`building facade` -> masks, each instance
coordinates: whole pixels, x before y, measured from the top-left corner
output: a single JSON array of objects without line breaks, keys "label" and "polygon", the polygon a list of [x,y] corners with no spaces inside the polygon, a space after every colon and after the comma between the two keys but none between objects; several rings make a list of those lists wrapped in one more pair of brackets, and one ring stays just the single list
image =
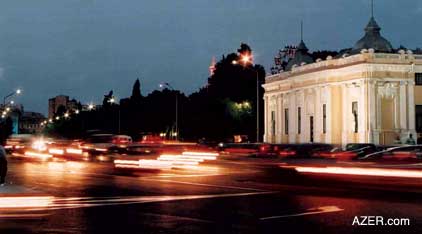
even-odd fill
[{"label": "building facade", "polygon": [[391,144],[400,139],[403,143],[412,133],[414,140],[417,136],[417,132],[422,132],[422,55],[414,54],[411,50],[393,49],[391,45],[380,33],[380,28],[372,16],[365,30],[365,34],[353,47],[334,58],[330,56],[324,60],[318,59],[312,60],[303,40],[299,45],[294,58],[290,61],[283,72],[266,77],[264,100],[264,114],[265,129],[264,138],[265,142],[278,143],[321,142],[345,145],[349,143],[358,142],[362,143]]},{"label": "building facade", "polygon": [[19,123],[19,133],[24,134],[33,134],[40,133],[44,127],[40,124],[47,119],[45,117],[43,114],[35,112],[22,112],[24,113],[20,116]]},{"label": "building facade", "polygon": [[70,100],[69,97],[69,96],[62,95],[58,95],[58,96],[49,99],[48,118],[53,118],[57,112],[60,106],[62,106],[66,109],[64,110],[70,111],[78,109],[78,102],[74,99]]}]

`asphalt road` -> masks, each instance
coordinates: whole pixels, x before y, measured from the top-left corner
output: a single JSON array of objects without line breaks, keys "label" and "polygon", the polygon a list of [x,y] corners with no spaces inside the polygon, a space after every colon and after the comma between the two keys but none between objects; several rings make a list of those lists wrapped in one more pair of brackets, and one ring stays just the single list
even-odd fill
[{"label": "asphalt road", "polygon": [[[139,171],[135,173],[122,173],[113,169],[112,163],[74,161],[62,162],[31,162],[19,160],[9,160],[9,168],[8,183],[0,192],[0,233],[14,234],[39,233],[186,233],[358,233],[422,233],[422,178],[410,178],[308,173],[301,174],[287,167],[291,165],[319,165],[369,167],[365,164],[343,163],[328,161],[292,161],[282,162],[278,160],[226,156],[192,169],[172,169],[160,171]],[[386,223],[388,218],[408,218],[411,225],[401,226],[375,225],[352,225],[357,216],[363,222],[362,216],[381,216]],[[5,198],[12,199],[39,197],[48,200],[36,201],[25,207],[8,207]],[[22,193],[1,193],[6,187],[13,188],[22,188]],[[17,204],[14,200],[10,200],[10,204]]]}]

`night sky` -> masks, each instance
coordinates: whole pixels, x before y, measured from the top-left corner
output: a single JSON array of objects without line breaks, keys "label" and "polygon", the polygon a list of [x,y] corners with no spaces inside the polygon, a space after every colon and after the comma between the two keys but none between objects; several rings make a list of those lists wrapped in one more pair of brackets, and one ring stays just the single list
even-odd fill
[{"label": "night sky", "polygon": [[[363,29],[370,17],[370,0],[364,0],[220,0],[34,0],[0,0],[0,94],[1,98],[17,87],[24,89],[24,94],[15,100],[25,106],[25,110],[47,112],[48,98],[61,94],[69,95],[85,103],[93,101],[99,103],[106,92],[113,89],[117,98],[129,96],[135,79],[140,77],[143,95],[157,89],[160,82],[166,82],[188,94],[204,85],[208,76],[208,68],[213,55],[218,59],[224,54],[236,51],[242,41],[248,43],[254,51],[256,63],[263,64],[268,72],[276,52],[287,44],[297,44],[300,39],[300,21],[304,20],[304,40],[311,50],[331,49],[335,50],[350,47],[363,35]],[[382,34],[396,47],[402,44],[410,48],[422,47],[422,0],[375,0],[375,16],[382,29]]]}]

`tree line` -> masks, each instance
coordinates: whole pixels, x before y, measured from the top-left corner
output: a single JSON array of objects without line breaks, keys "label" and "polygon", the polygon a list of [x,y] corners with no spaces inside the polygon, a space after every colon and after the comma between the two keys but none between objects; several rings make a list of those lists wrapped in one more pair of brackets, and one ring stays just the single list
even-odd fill
[{"label": "tree line", "polygon": [[[204,139],[213,141],[230,139],[235,135],[246,135],[251,139],[256,139],[257,95],[257,85],[259,85],[258,98],[260,105],[260,120],[263,120],[263,95],[264,91],[261,86],[264,82],[265,76],[265,71],[263,66],[251,63],[241,63],[242,56],[252,56],[252,50],[248,45],[242,43],[240,47],[236,52],[225,55],[216,63],[214,73],[209,77],[206,85],[190,95],[185,94],[168,86],[160,90],[155,90],[144,97],[141,92],[141,83],[138,78],[134,83],[131,96],[120,100],[118,105],[113,99],[113,90],[105,95],[101,107],[87,111],[82,111],[77,115],[72,115],[72,118],[62,118],[53,124],[49,124],[45,129],[46,134],[71,138],[81,138],[95,130],[111,133],[130,135],[136,139],[143,134],[164,134],[168,137],[176,132],[176,105],[177,107],[177,129],[179,133],[179,138],[185,140],[193,140]],[[263,134],[263,121],[260,121],[260,135]]]}]

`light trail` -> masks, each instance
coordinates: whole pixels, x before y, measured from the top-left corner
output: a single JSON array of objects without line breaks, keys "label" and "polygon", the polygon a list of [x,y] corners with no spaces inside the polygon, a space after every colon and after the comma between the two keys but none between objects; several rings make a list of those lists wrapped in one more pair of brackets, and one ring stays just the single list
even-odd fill
[{"label": "light trail", "polygon": [[9,208],[36,208],[47,207],[51,205],[53,201],[54,197],[50,196],[20,196],[16,197],[0,197],[0,209]]},{"label": "light trail", "polygon": [[244,193],[235,193],[217,194],[195,195],[170,195],[148,196],[108,197],[67,197],[63,198],[45,197],[20,197],[0,198],[0,209],[14,209],[18,208],[22,211],[58,210],[94,207],[103,206],[124,205],[146,203],[150,203],[174,201],[190,200],[205,199],[248,196],[269,194],[274,192],[248,192]]},{"label": "light trail", "polygon": [[322,207],[312,208],[307,210],[307,212],[294,214],[281,215],[277,216],[273,216],[261,218],[259,219],[262,221],[274,219],[284,218],[295,217],[310,215],[327,213],[338,212],[342,211],[344,210],[336,206],[320,206]]},{"label": "light trail", "polygon": [[[346,167],[311,167],[297,166],[293,167],[297,172],[304,173],[310,173],[331,174],[354,175],[378,176],[387,177],[392,177],[415,178],[422,178],[422,171],[418,170],[394,169],[370,168]],[[288,167],[280,166],[283,168],[292,168]]]}]

